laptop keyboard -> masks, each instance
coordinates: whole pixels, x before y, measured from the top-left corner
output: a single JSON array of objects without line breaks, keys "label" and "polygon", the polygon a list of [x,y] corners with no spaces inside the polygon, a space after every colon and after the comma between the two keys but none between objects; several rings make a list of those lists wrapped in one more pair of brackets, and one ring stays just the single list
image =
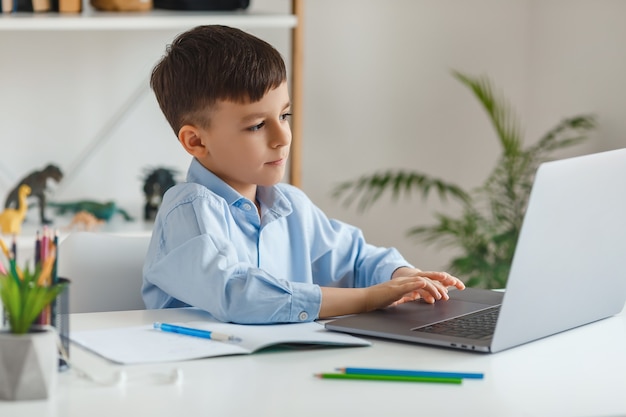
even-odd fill
[{"label": "laptop keyboard", "polygon": [[424,327],[414,329],[413,331],[440,334],[450,336],[481,340],[489,339],[493,334],[500,309],[499,305],[464,316],[455,318]]}]

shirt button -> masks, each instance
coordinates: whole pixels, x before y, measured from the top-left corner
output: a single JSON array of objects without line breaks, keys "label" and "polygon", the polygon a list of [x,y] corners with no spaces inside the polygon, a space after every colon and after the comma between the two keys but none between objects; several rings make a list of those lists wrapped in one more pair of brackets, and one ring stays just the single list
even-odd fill
[{"label": "shirt button", "polygon": [[308,315],[307,312],[303,311],[301,313],[300,311],[298,318],[302,321],[304,321],[308,319]]},{"label": "shirt button", "polygon": [[243,205],[242,208],[246,211],[250,211],[252,207],[251,206],[251,205],[247,203]]}]

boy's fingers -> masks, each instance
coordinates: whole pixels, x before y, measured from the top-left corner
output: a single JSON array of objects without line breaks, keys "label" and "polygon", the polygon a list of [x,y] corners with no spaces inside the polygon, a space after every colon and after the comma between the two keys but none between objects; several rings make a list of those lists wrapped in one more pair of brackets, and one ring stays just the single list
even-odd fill
[{"label": "boy's fingers", "polygon": [[419,292],[424,300],[430,303],[432,303],[438,300],[443,298],[446,293],[445,289],[437,285],[434,281],[428,280],[423,280],[426,284]]},{"label": "boy's fingers", "polygon": [[448,289],[444,284],[439,281],[429,279],[425,277],[424,281],[426,285],[418,291],[421,296],[426,302],[433,303],[438,300],[449,300]]},{"label": "boy's fingers", "polygon": [[424,271],[420,272],[420,276],[421,275],[439,282],[447,286],[453,286],[458,289],[464,290],[465,286],[461,280],[457,278],[446,272],[434,271]]},{"label": "boy's fingers", "polygon": [[[421,297],[426,303],[433,303],[439,300],[449,300],[447,283],[440,280],[430,278],[420,274],[420,275],[409,277],[401,277],[394,279],[394,283],[403,293],[398,301],[403,302],[408,301],[409,296],[413,300]],[[457,279],[448,274],[437,272],[428,272],[427,274],[433,277],[444,278],[444,274],[448,276],[452,285]]]},{"label": "boy's fingers", "polygon": [[426,302],[431,304],[436,302],[436,300],[434,296],[430,293],[428,292],[424,292],[420,294],[420,298],[424,300]]}]

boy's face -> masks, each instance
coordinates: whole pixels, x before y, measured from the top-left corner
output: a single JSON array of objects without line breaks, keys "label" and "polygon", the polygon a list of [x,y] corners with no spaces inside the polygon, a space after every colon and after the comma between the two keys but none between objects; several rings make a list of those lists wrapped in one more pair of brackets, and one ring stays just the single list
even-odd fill
[{"label": "boy's face", "polygon": [[289,123],[290,103],[287,84],[283,83],[275,89],[271,90],[258,102],[241,104],[229,101],[219,101],[211,112],[209,128],[194,128],[198,135],[201,146],[191,153],[207,168],[243,195],[254,201],[257,185],[268,186],[278,183],[284,176],[292,136]]}]

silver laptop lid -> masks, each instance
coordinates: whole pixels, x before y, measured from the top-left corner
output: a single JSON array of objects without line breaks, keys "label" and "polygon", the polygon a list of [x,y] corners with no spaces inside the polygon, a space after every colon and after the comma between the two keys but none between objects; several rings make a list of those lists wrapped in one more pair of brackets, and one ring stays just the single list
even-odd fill
[{"label": "silver laptop lid", "polygon": [[491,348],[495,352],[569,329],[616,314],[623,308],[626,294],[626,149],[606,152],[545,163],[539,169],[534,183],[507,284],[507,288]]}]

